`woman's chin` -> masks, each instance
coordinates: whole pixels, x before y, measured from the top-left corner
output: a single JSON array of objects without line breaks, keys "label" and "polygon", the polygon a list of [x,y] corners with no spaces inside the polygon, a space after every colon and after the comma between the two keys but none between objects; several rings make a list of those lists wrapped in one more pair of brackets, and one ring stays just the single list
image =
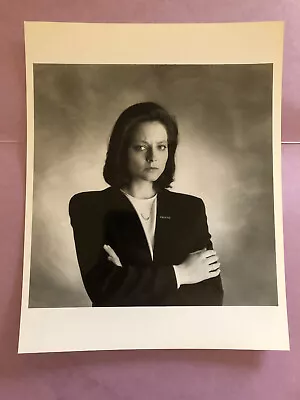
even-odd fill
[{"label": "woman's chin", "polygon": [[145,178],[142,180],[149,183],[153,183],[156,182],[158,178],[153,179],[155,178]]},{"label": "woman's chin", "polygon": [[137,181],[135,182],[141,181],[145,181],[151,183],[153,183],[157,181],[162,174],[160,171],[153,171],[145,173],[144,173],[140,175],[133,178],[133,181]]},{"label": "woman's chin", "polygon": [[149,182],[152,182],[153,183],[157,181],[161,175],[162,174],[153,174],[151,175],[149,177],[149,175],[145,177],[145,180]]}]

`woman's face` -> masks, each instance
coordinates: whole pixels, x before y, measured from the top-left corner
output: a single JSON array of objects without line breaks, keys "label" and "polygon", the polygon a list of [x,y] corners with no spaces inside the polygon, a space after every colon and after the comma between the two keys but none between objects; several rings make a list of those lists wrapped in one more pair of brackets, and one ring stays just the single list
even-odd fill
[{"label": "woman's face", "polygon": [[144,122],[139,125],[133,134],[131,143],[128,150],[128,166],[129,172],[133,180],[142,180],[151,182],[155,182],[162,174],[165,168],[168,157],[168,138],[166,129],[160,122]]}]

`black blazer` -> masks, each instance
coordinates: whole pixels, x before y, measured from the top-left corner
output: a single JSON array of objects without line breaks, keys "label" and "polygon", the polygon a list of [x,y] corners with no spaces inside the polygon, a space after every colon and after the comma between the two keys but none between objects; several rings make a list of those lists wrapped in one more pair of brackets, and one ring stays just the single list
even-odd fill
[{"label": "black blazer", "polygon": [[[84,285],[89,296],[94,306],[135,306],[222,305],[223,295],[223,290],[220,276],[193,285],[182,285],[178,290],[173,266],[182,263],[190,253],[203,248],[211,249],[212,245],[208,229],[204,203],[201,199],[188,195],[176,193],[165,190],[158,193],[157,202],[157,213],[154,250],[152,260],[145,234],[137,213],[128,199],[120,190],[111,188],[100,191],[79,193],[73,196],[69,205],[69,211],[74,234],[76,251]],[[104,243],[110,245],[114,250],[120,259],[122,267],[116,266],[107,259],[107,254],[103,248]]]}]

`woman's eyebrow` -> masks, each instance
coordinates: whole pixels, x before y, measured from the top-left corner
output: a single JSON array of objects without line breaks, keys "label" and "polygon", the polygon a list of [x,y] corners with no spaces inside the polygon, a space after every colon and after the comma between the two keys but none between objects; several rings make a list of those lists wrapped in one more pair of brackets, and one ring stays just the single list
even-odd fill
[{"label": "woman's eyebrow", "polygon": [[[148,141],[144,140],[140,139],[142,140],[134,140],[133,142],[134,144],[138,144],[142,143],[147,144],[149,145],[150,143]],[[162,141],[157,141],[156,144],[164,144],[168,142],[167,140],[160,140]]]},{"label": "woman's eyebrow", "polygon": [[134,140],[133,143],[138,144],[138,143],[142,143],[149,144],[147,141],[143,140]]},{"label": "woman's eyebrow", "polygon": [[168,142],[167,140],[162,140],[157,142],[159,144],[164,144]]}]

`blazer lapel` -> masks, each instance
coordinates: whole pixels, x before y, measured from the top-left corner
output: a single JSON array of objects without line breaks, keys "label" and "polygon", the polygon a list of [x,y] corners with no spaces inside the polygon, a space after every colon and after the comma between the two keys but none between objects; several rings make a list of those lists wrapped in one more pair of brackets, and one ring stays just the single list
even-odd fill
[{"label": "blazer lapel", "polygon": [[172,210],[169,203],[168,198],[169,191],[165,190],[158,193],[157,204],[157,213],[155,234],[154,249],[154,262],[156,261],[163,260],[169,253],[172,234],[173,224],[173,219]]}]

